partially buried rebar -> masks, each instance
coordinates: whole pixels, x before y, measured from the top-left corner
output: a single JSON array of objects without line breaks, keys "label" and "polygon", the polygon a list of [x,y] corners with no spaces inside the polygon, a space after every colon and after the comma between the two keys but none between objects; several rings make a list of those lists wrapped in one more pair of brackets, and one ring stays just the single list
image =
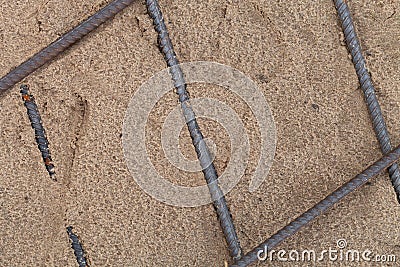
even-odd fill
[{"label": "partially buried rebar", "polygon": [[77,235],[72,232],[72,228],[73,229],[70,225],[68,228],[67,226],[67,232],[71,241],[72,245],[71,246],[74,251],[75,256],[77,260],[79,267],[89,267],[87,260],[84,254],[85,254],[81,244]]},{"label": "partially buried rebar", "polygon": [[52,180],[56,181],[54,166],[51,156],[48,139],[47,139],[44,127],[43,128],[41,117],[36,104],[35,99],[30,93],[28,85],[21,85],[20,90],[21,88],[22,99],[23,99],[32,128],[34,129],[36,142],[41,153],[41,155],[45,164],[46,169]]}]

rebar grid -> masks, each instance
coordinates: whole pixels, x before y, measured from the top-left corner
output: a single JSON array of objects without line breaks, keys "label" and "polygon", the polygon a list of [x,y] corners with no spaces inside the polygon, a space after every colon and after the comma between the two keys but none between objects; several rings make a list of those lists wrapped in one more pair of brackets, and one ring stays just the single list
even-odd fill
[{"label": "rebar grid", "polygon": [[310,222],[333,206],[346,196],[363,185],[369,180],[378,175],[394,162],[400,158],[400,144],[395,150],[384,156],[355,177],[343,185],[297,218],[289,224],[283,228],[245,255],[238,261],[234,263],[231,267],[243,267],[257,261],[259,251],[262,251],[266,253],[265,249],[266,247],[268,251],[275,247],[289,237],[293,235],[303,227],[310,223]]},{"label": "rebar grid", "polygon": [[[257,261],[257,253],[265,248],[272,249],[301,229],[318,216],[330,208],[344,197],[364,184],[389,166],[389,174],[398,199],[400,202],[400,173],[397,164],[393,164],[400,158],[400,146],[391,152],[391,146],[388,133],[370,76],[368,72],[356,33],[348,6],[343,0],[333,0],[340,19],[348,48],[362,89],[364,93],[369,112],[373,122],[374,130],[379,141],[382,152],[386,155],[354,178],[342,186],[268,239],[238,260],[231,266],[245,266]],[[0,94],[5,92],[14,85],[39,68],[56,57],[90,32],[132,3],[134,0],[116,0],[105,7],[76,27],[42,50],[0,79]],[[159,7],[156,0],[147,0],[146,4],[150,15],[154,21],[155,28],[159,35],[159,44],[169,67],[171,67],[171,73],[194,145],[201,164],[210,162],[209,153],[205,144],[193,111],[189,103],[189,98],[182,72],[180,68]],[[217,182],[218,177],[213,164],[203,170],[213,201],[232,255],[237,260],[240,256],[241,250],[229,210]],[[88,266],[80,263],[78,256],[83,256],[83,251],[76,236],[72,232],[72,227],[68,227],[67,231],[71,239],[80,266]],[[87,264],[85,259],[80,261]]]}]

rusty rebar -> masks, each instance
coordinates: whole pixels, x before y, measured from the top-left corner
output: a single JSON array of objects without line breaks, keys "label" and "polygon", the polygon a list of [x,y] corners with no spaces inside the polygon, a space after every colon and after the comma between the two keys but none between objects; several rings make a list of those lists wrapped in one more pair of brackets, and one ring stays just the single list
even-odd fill
[{"label": "rusty rebar", "polygon": [[34,96],[30,94],[28,85],[21,85],[20,90],[25,107],[26,107],[28,116],[31,123],[31,127],[34,129],[35,135],[35,139],[38,147],[41,153],[46,169],[50,176],[53,181],[56,181],[54,165],[52,160],[50,151],[49,147],[49,143],[43,126],[41,118]]}]

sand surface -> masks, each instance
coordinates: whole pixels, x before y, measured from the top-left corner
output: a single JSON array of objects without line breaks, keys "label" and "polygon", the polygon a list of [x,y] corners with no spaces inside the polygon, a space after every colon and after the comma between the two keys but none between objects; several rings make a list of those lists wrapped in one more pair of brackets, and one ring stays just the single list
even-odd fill
[{"label": "sand surface", "polygon": [[[147,194],[135,183],[125,163],[121,138],[123,121],[129,101],[141,84],[158,71],[165,68],[165,62],[157,47],[157,38],[143,1],[137,1],[109,22],[103,25],[61,56],[25,79],[37,101],[48,136],[59,183],[52,182],[45,170],[17,86],[0,99],[0,230],[0,266],[77,266],[65,228],[71,224],[82,241],[92,266],[222,266],[230,257],[212,205],[193,208],[182,208],[165,205]],[[245,253],[278,230],[381,156],[355,72],[343,41],[343,36],[332,1],[233,1],[183,1],[161,0],[160,4],[178,56],[182,62],[197,61],[215,61],[238,69],[255,81],[269,103],[277,128],[277,147],[274,163],[265,181],[255,193],[248,192],[250,177],[256,166],[259,136],[256,123],[247,106],[222,90],[194,84],[189,89],[192,97],[215,97],[231,105],[243,120],[250,135],[251,150],[250,163],[242,180],[226,197]],[[387,174],[382,174],[278,247],[284,249],[313,249],[317,251],[335,247],[338,239],[345,238],[349,249],[369,249],[378,254],[395,254],[400,262],[400,210]],[[39,0],[10,1],[0,0],[0,72],[2,76],[106,4],[100,0],[71,1]],[[354,0],[349,3],[394,146],[400,143],[400,0],[375,1]],[[200,185],[205,183],[201,173],[186,173],[179,171],[165,161],[160,149],[160,129],[167,114],[178,102],[173,92],[164,97],[149,119],[147,144],[156,168],[166,177],[186,185]],[[218,145],[216,163],[218,173],[223,171],[230,154],[225,132],[213,127],[216,123],[199,120],[204,135],[211,138]],[[182,132],[181,145],[188,155],[194,155],[187,132]],[[274,266],[290,266],[275,261]],[[347,261],[338,266],[352,266]]]}]

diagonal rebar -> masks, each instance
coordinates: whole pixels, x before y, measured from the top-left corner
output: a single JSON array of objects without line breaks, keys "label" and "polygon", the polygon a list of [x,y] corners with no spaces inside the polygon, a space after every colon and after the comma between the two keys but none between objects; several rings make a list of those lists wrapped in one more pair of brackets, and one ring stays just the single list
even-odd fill
[{"label": "diagonal rebar", "polygon": [[384,156],[355,177],[340,187],[328,196],[283,228],[245,255],[238,261],[234,263],[231,267],[243,267],[256,262],[261,254],[263,255],[297,232],[317,217],[322,214],[346,196],[363,185],[369,180],[376,176],[383,171],[389,166],[399,159],[400,155],[400,144],[396,149]]},{"label": "diagonal rebar", "polygon": [[42,156],[46,169],[50,176],[53,181],[57,181],[56,179],[54,165],[52,160],[50,151],[49,147],[49,143],[43,126],[41,118],[34,96],[30,94],[28,85],[20,85],[21,92],[25,107],[26,107],[28,116],[31,123],[31,127],[34,129],[35,135],[35,139]]},{"label": "diagonal rebar", "polygon": [[52,60],[67,49],[103,23],[110,19],[136,0],[115,0],[103,8],[73,29],[63,35],[55,41],[18,66],[0,79],[0,94],[2,94],[13,86],[48,62]]},{"label": "diagonal rebar", "polygon": [[212,164],[210,153],[204,140],[195,116],[195,114],[190,104],[184,76],[175,53],[157,0],[146,0],[147,9],[150,16],[153,20],[154,27],[158,34],[158,41],[160,49],[163,54],[168,66],[174,83],[189,132],[204,174],[211,196],[217,214],[228,245],[231,256],[235,259],[241,258],[241,249],[231,215],[222,191],[219,186],[217,173],[213,163]]},{"label": "diagonal rebar", "polygon": [[[362,54],[361,46],[357,37],[354,25],[348,5],[342,0],[333,0],[342,25],[342,27],[346,41],[347,47],[352,57],[352,61],[354,65],[362,91],[363,91],[365,99],[372,121],[374,130],[380,145],[381,151],[385,154],[389,153],[391,150],[390,138],[381,110],[370,75],[366,67],[366,62]],[[388,168],[389,175],[397,197],[398,202],[400,203],[400,172],[397,162]]]},{"label": "diagonal rebar", "polygon": [[88,262],[85,256],[85,253],[79,240],[78,236],[72,232],[73,228],[72,226],[68,226],[67,228],[67,232],[71,241],[71,246],[74,251],[75,256],[79,267],[89,267]]}]

